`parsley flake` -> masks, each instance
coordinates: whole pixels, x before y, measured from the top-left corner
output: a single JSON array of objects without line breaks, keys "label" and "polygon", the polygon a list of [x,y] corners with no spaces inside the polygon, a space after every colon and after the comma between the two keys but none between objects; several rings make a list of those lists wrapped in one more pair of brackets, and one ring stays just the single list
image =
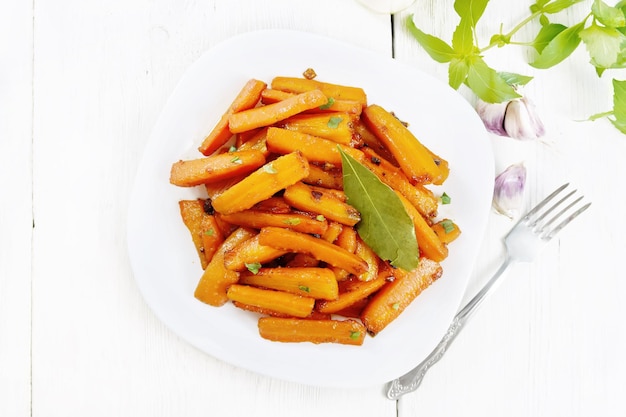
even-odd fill
[{"label": "parsley flake", "polygon": [[334,98],[333,97],[329,97],[327,103],[318,107],[320,108],[318,109],[322,110],[326,110],[330,108],[335,102]]},{"label": "parsley flake", "polygon": [[351,331],[350,334],[350,338],[354,340],[359,339],[361,332],[357,331]]},{"label": "parsley flake", "polygon": [[243,164],[243,161],[241,160],[239,156],[237,156],[233,157],[230,161],[231,163],[238,164]]},{"label": "parsley flake", "polygon": [[290,218],[284,220],[283,223],[293,226],[298,225],[302,222],[301,221],[299,218]]},{"label": "parsley flake", "polygon": [[274,168],[272,164],[271,163],[263,166],[263,170],[267,173],[272,174],[276,174],[278,171]]},{"label": "parsley flake", "polygon": [[399,310],[400,306],[401,305],[397,302],[392,305],[392,309],[397,310]]},{"label": "parsley flake", "polygon": [[238,149],[234,146],[230,146],[229,150],[228,151],[229,153],[234,152]]},{"label": "parsley flake", "polygon": [[343,118],[342,117],[334,116],[332,117],[330,117],[328,122],[327,125],[328,127],[333,129],[337,129],[339,125],[343,120]]},{"label": "parsley flake", "polygon": [[450,233],[455,230],[455,226],[453,222],[450,220],[446,220],[448,219],[441,221],[441,224],[446,234]]},{"label": "parsley flake", "polygon": [[451,199],[449,195],[448,195],[444,192],[441,197],[441,203],[445,205],[445,204],[449,204],[451,203]]},{"label": "parsley flake", "polygon": [[215,235],[215,230],[212,228],[208,229],[210,230],[205,231],[205,235],[207,236],[211,236],[211,237]]},{"label": "parsley flake", "polygon": [[326,220],[325,216],[321,214],[320,214],[316,216],[316,220],[322,222]]},{"label": "parsley flake", "polygon": [[256,275],[259,271],[262,266],[260,263],[256,262],[254,263],[245,263],[246,268],[252,273]]},{"label": "parsley flake", "polygon": [[300,285],[298,286],[299,290],[309,293],[310,292],[310,288],[308,286]]}]

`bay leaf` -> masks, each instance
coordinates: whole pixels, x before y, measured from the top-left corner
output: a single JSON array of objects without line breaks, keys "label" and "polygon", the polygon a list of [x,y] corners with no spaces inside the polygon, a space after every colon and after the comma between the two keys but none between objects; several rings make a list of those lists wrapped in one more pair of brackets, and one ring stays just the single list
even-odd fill
[{"label": "bay leaf", "polygon": [[376,175],[349,155],[339,148],[342,159],[343,182],[348,204],[356,208],[361,213],[361,220],[355,227],[362,240],[380,257],[385,260],[389,260],[393,266],[409,271],[418,267],[419,257],[418,245],[413,222],[406,211],[401,200],[390,187],[380,181]]}]

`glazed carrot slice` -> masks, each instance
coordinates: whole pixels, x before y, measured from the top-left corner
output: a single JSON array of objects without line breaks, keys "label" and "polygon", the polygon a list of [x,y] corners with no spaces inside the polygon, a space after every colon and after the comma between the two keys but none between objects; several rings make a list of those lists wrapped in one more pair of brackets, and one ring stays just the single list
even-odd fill
[{"label": "glazed carrot slice", "polygon": [[307,114],[300,114],[289,118],[280,123],[279,126],[289,130],[295,131],[327,139],[340,144],[348,145],[352,143],[354,132],[353,126],[355,119],[354,115],[342,112],[333,112],[331,113]]},{"label": "glazed carrot slice", "polygon": [[362,88],[328,83],[315,80],[310,80],[302,78],[288,77],[283,77],[279,76],[274,78],[271,83],[271,88],[294,93],[300,93],[316,89],[322,91],[326,97],[331,97],[335,100],[353,100],[359,102],[363,107],[367,105],[367,96]]},{"label": "glazed carrot slice", "polygon": [[270,127],[268,130],[266,139],[268,149],[272,152],[284,154],[299,150],[309,162],[325,162],[337,166],[341,166],[341,157],[338,147],[340,147],[347,152],[351,151],[344,145],[340,145],[331,140],[309,134],[303,133],[282,128]]},{"label": "glazed carrot slice", "polygon": [[254,79],[250,79],[236,97],[227,110],[222,116],[217,124],[209,134],[203,141],[199,148],[200,153],[208,156],[214,152],[228,141],[232,135],[229,129],[229,118],[231,114],[253,108],[259,101],[262,91],[267,87],[267,83]]},{"label": "glazed carrot slice", "polygon": [[265,246],[269,246],[282,251],[297,253],[307,253],[319,260],[329,264],[346,270],[354,274],[360,274],[368,270],[368,264],[359,257],[338,246],[316,237],[306,234],[286,229],[273,227],[265,227],[259,233],[259,243]]},{"label": "glazed carrot slice", "polygon": [[245,241],[256,235],[254,231],[243,228],[239,228],[226,238],[204,271],[197,286],[194,294],[195,298],[207,304],[214,306],[220,306],[224,304],[228,301],[227,292],[228,287],[238,281],[239,275],[237,272],[226,269],[224,263],[224,257],[225,253]]},{"label": "glazed carrot slice", "polygon": [[273,247],[262,245],[259,241],[259,236],[256,235],[224,253],[224,265],[226,269],[233,271],[242,271],[252,265],[259,266],[265,263],[273,260],[285,254],[286,251],[277,249]]},{"label": "glazed carrot slice", "polygon": [[403,204],[407,213],[414,223],[416,236],[420,253],[421,255],[438,262],[443,261],[448,255],[448,248],[439,238],[432,228],[420,214],[414,206],[405,198],[400,193],[396,192]]},{"label": "glazed carrot slice", "polygon": [[[308,110],[307,113],[330,112],[344,112],[353,114],[357,116],[361,114],[362,110],[362,106],[361,103],[355,100],[348,100],[334,99],[330,99],[326,104],[316,108]],[[296,93],[292,93],[284,91],[266,88],[261,95],[261,102],[265,104],[269,104],[277,102],[293,96]]]},{"label": "glazed carrot slice", "polygon": [[433,230],[442,242],[447,245],[459,237],[461,233],[460,229],[456,223],[449,219],[442,219],[436,223],[431,226]]},{"label": "glazed carrot slice", "polygon": [[256,274],[245,270],[241,275],[239,283],[244,284],[271,289],[279,290],[303,296],[311,297],[318,299],[332,300],[338,298],[338,285],[333,273],[328,268],[308,267],[300,267],[296,268],[262,268]]},{"label": "glazed carrot slice", "polygon": [[348,308],[354,304],[374,293],[384,286],[390,274],[383,274],[379,273],[376,279],[369,281],[358,281],[352,285],[350,287],[348,291],[341,292],[336,300],[321,300],[317,302],[316,307],[317,310],[323,313],[337,313]]},{"label": "glazed carrot slice", "polygon": [[432,183],[438,185],[442,183],[445,178],[434,159],[432,153],[392,114],[380,106],[372,104],[363,110],[362,118],[368,127],[391,152],[403,171],[412,183],[420,183],[425,184]]},{"label": "glazed carrot slice", "polygon": [[255,150],[244,150],[208,156],[204,158],[189,160],[183,160],[173,163],[170,174],[170,183],[178,186],[189,187],[207,183],[217,182],[248,174],[266,163],[265,156],[261,151]]},{"label": "glazed carrot slice", "polygon": [[360,219],[360,215],[356,209],[348,204],[332,195],[331,190],[327,190],[306,185],[302,182],[298,182],[286,188],[283,196],[286,201],[294,207],[305,211],[322,214],[325,218],[350,226],[354,226]]},{"label": "glazed carrot slice", "polygon": [[343,189],[343,178],[341,168],[331,166],[328,168],[312,163],[311,162],[308,176],[301,181],[307,184],[332,189]]},{"label": "glazed carrot slice", "polygon": [[282,227],[305,233],[322,235],[321,234],[325,233],[328,227],[328,222],[324,219],[318,219],[304,214],[296,213],[276,213],[266,212],[259,210],[251,209],[225,215],[218,214],[224,222],[257,229],[269,226]]},{"label": "glazed carrot slice", "polygon": [[442,272],[441,266],[436,262],[426,258],[421,258],[419,265],[415,270],[408,272],[399,269],[396,278],[391,282],[389,282],[378,291],[363,310],[361,316],[361,320],[371,335],[376,335],[400,315],[409,304],[425,289],[441,276]]},{"label": "glazed carrot slice", "polygon": [[269,126],[309,109],[323,105],[328,101],[325,95],[320,90],[314,90],[299,94],[276,103],[253,108],[236,113],[231,114],[228,120],[229,128],[231,133],[237,133],[265,126]]},{"label": "glazed carrot slice", "polygon": [[265,339],[282,342],[309,342],[317,344],[322,343],[337,343],[351,345],[362,345],[363,343],[366,331],[364,326],[356,320],[349,319],[341,321],[337,320],[324,320],[302,319],[271,317],[261,317],[258,322],[259,334]]},{"label": "glazed carrot slice", "polygon": [[228,214],[251,208],[255,204],[272,196],[277,192],[299,181],[307,176],[309,172],[309,163],[298,151],[282,156],[266,164],[213,199],[213,206],[216,211],[223,214]]},{"label": "glazed carrot slice", "polygon": [[204,241],[204,235],[216,226],[214,216],[205,212],[205,200],[200,199],[194,200],[183,200],[179,201],[179,209],[183,222],[191,234],[192,240],[198,254],[201,264],[202,269],[206,268],[208,261],[205,254]]},{"label": "glazed carrot slice", "polygon": [[234,284],[229,287],[227,295],[230,300],[249,305],[271,310],[289,315],[293,317],[298,317],[302,318],[311,315],[315,301],[312,297],[305,297],[281,291],[262,289],[246,285]]}]

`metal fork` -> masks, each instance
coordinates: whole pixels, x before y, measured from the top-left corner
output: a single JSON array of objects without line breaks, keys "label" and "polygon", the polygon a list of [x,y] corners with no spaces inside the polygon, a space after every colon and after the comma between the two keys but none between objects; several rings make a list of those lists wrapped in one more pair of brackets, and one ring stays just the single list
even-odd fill
[{"label": "metal fork", "polygon": [[[446,352],[448,347],[464,327],[466,323],[482,302],[495,288],[496,283],[506,269],[515,262],[529,262],[533,260],[543,246],[575,218],[587,209],[591,203],[587,203],[576,209],[575,206],[584,198],[581,196],[568,203],[577,191],[572,190],[549,207],[545,206],[568,187],[567,183],[558,188],[521,218],[507,234],[504,238],[506,254],[503,262],[493,276],[479,292],[457,313],[444,336],[432,352],[416,367],[404,375],[390,382],[388,386],[387,397],[395,400],[405,394],[417,390],[429,368],[440,360]],[[548,218],[555,210],[559,210],[552,217]]]}]

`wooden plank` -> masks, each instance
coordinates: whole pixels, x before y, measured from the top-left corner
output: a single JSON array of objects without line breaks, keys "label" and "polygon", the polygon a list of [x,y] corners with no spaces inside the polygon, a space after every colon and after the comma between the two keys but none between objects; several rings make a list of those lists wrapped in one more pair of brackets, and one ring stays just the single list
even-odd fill
[{"label": "wooden plank", "polygon": [[30,416],[31,278],[31,237],[33,228],[32,207],[32,58],[33,47],[32,40],[33,15],[32,4],[25,2],[13,2],[0,6],[0,54],[4,61],[0,68],[0,189],[2,193],[2,203],[0,207],[0,416]]},{"label": "wooden plank", "polygon": [[[527,63],[533,52],[523,48],[511,46],[486,52],[485,59],[498,70],[536,76],[524,91],[536,102],[547,129],[544,141],[522,143],[502,137],[491,136],[498,173],[512,163],[524,161],[528,170],[526,205],[534,204],[562,181],[570,181],[593,201],[592,210],[567,228],[532,265],[519,265],[509,271],[497,293],[485,303],[442,360],[430,370],[418,392],[403,397],[398,403],[398,416],[405,417],[416,415],[466,415],[499,416],[559,415],[580,416],[592,414],[616,416],[626,414],[626,408],[618,393],[626,392],[626,384],[622,376],[626,369],[621,353],[626,349],[626,336],[621,332],[625,286],[619,261],[625,248],[623,216],[614,216],[626,208],[620,190],[626,170],[623,164],[607,164],[607,155],[626,152],[624,137],[605,120],[592,123],[577,121],[611,108],[611,76],[597,77],[582,44],[574,55],[554,69],[545,71],[532,69]],[[434,62],[404,29],[404,17],[413,12],[418,27],[449,42],[458,20],[451,0],[419,3],[396,20],[395,57],[447,82],[447,66]],[[466,302],[493,273],[503,254],[501,238],[512,225],[510,221],[493,214],[466,296]],[[490,2],[477,30],[483,47],[503,22],[505,32],[527,15],[528,3]],[[578,22],[589,10],[587,4],[550,19],[570,25]],[[590,176],[582,162],[603,166],[602,176]],[[518,40],[529,40],[538,27],[535,23],[530,30],[523,30]],[[476,99],[463,87],[458,91],[472,103]],[[598,236],[592,245],[587,242],[589,236]]]},{"label": "wooden plank", "polygon": [[35,68],[34,175],[37,227],[33,273],[33,412],[50,416],[117,415],[184,416],[224,415],[313,416],[326,414],[395,416],[395,404],[383,398],[380,386],[362,390],[323,389],[273,380],[230,366],[198,351],[171,333],[149,310],[135,286],[126,253],[125,222],[132,182],[144,145],[163,105],[185,70],[206,49],[235,34],[255,29],[276,28],[298,29],[331,36],[373,50],[388,52],[391,44],[389,17],[374,15],[354,2],[319,1],[294,3],[289,1],[189,2],[168,1],[134,4],[119,0],[89,5],[80,1],[65,0],[51,4],[37,1],[35,13]]}]

